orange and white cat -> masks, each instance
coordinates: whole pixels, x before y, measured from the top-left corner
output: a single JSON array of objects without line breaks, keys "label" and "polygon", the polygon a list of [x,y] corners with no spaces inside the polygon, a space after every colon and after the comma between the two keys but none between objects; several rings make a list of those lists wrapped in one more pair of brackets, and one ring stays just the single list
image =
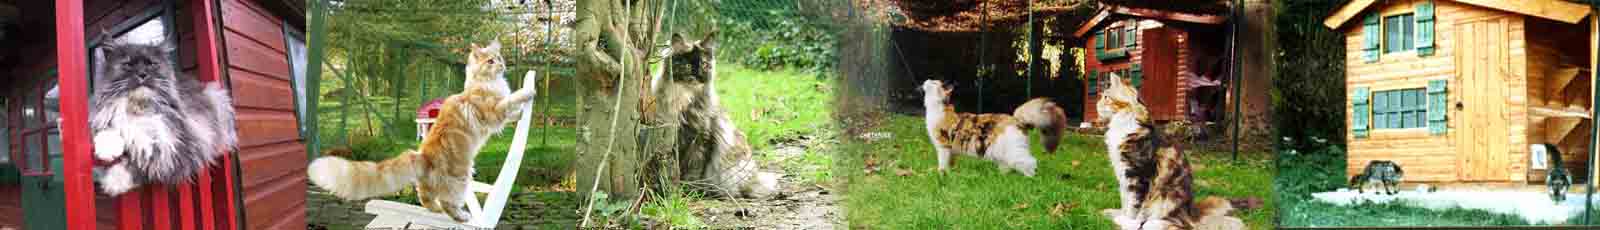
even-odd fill
[{"label": "orange and white cat", "polygon": [[[467,76],[463,91],[446,98],[435,124],[423,139],[418,149],[405,151],[398,156],[379,162],[362,162],[350,161],[337,157],[323,157],[312,162],[308,169],[310,180],[316,185],[344,199],[362,199],[396,192],[408,185],[415,184],[419,203],[424,207],[435,212],[444,212],[457,222],[471,219],[464,206],[467,186],[471,180],[474,158],[486,141],[521,114],[520,105],[529,102],[535,94],[535,89],[529,87],[512,92],[503,76],[505,68],[498,41],[484,47],[472,43],[466,70]],[[530,71],[524,80],[535,81]]]},{"label": "orange and white cat", "polygon": [[1199,229],[1245,229],[1243,222],[1235,217],[1227,216],[1234,208],[1229,200],[1217,197],[1208,197],[1197,202],[1192,199],[1192,170],[1181,152],[1163,140],[1163,136],[1138,98],[1138,93],[1117,75],[1112,75],[1109,87],[1105,90],[1097,103],[1097,110],[1103,119],[1109,120],[1109,128],[1104,135],[1110,161],[1117,179],[1121,203],[1120,209],[1103,209],[1102,214],[1109,218],[1122,230],[1176,230]]},{"label": "orange and white cat", "polygon": [[1027,131],[1034,127],[1046,127],[1046,140],[1048,150],[1053,153],[1056,141],[1051,139],[1060,139],[1060,129],[1064,127],[1064,121],[1060,121],[1060,109],[1046,99],[1036,99],[1018,108],[1014,114],[1023,114],[1031,120],[1004,114],[978,114],[957,112],[949,101],[951,89],[945,87],[942,82],[934,80],[926,80],[919,89],[924,92],[925,120],[929,138],[936,150],[939,165],[938,169],[942,172],[949,167],[952,152],[978,157],[993,161],[1004,171],[1015,170],[1029,177],[1035,175],[1037,162],[1030,152],[1030,145]]}]

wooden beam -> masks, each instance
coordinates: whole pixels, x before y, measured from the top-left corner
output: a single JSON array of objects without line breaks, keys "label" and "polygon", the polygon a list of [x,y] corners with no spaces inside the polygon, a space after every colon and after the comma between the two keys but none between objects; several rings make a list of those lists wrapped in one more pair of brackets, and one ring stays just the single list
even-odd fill
[{"label": "wooden beam", "polygon": [[1455,0],[1459,2],[1484,7],[1496,9],[1553,20],[1571,24],[1577,24],[1583,18],[1590,13],[1590,8],[1585,5],[1564,1],[1552,0]]},{"label": "wooden beam", "polygon": [[1082,38],[1084,34],[1107,18],[1109,17],[1110,12],[1106,10],[1101,10],[1092,18],[1078,28],[1073,34],[1076,37]]},{"label": "wooden beam", "polygon": [[1336,30],[1345,22],[1359,14],[1363,10],[1377,1],[1375,0],[1357,0],[1348,3],[1342,6],[1333,14],[1324,20],[1323,25],[1331,29],[1335,29]]},{"label": "wooden beam", "polygon": [[1572,108],[1541,105],[1529,105],[1530,112],[1537,115],[1541,115],[1550,118],[1576,118],[1591,119],[1590,110],[1587,110],[1579,108]]},{"label": "wooden beam", "polygon": [[[1589,27],[1591,35],[1589,39],[1590,57],[1589,69],[1593,70],[1600,67],[1600,18],[1594,17],[1590,17],[1590,25]],[[1588,159],[1590,167],[1600,166],[1600,155],[1595,151],[1600,151],[1600,138],[1591,136],[1590,147],[1587,153],[1589,155]],[[1600,75],[1596,75],[1599,71],[1590,71],[1591,80],[1590,95],[1590,107],[1592,112],[1596,107],[1594,103],[1599,100],[1593,100],[1595,93],[1595,86],[1600,86]],[[1600,178],[1600,170],[1591,170],[1590,179]],[[1600,125],[1594,125],[1591,129],[1591,135],[1596,135],[1593,133],[1600,130]],[[1591,195],[1597,183],[1587,183]]]},{"label": "wooden beam", "polygon": [[1225,22],[1227,18],[1224,16],[1216,15],[1196,14],[1176,12],[1142,8],[1138,8],[1119,6],[1111,6],[1108,10],[1114,13],[1156,19],[1196,23],[1217,25]]}]

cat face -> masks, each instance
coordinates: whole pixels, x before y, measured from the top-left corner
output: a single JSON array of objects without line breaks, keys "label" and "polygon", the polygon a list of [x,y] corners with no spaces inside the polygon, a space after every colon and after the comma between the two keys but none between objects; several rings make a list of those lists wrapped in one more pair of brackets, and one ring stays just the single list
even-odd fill
[{"label": "cat face", "polygon": [[937,80],[926,80],[918,90],[921,91],[925,94],[925,103],[932,105],[933,104],[943,104],[950,94],[953,89],[946,88],[942,82]]},{"label": "cat face", "polygon": [[156,97],[155,93],[172,93],[176,91],[178,81],[170,55],[173,50],[171,46],[163,45],[129,44],[119,44],[114,42],[100,46],[101,56],[97,68],[99,72],[96,77],[96,92],[124,95],[136,100]]},{"label": "cat face", "polygon": [[480,46],[475,43],[471,44],[471,50],[468,55],[468,63],[467,70],[470,76],[495,77],[501,77],[505,68],[505,64],[500,52],[501,45],[498,41],[494,41],[486,46]]},{"label": "cat face", "polygon": [[1142,111],[1144,110],[1142,103],[1139,101],[1137,91],[1123,83],[1123,79],[1119,76],[1111,73],[1109,86],[1101,92],[1101,97],[1097,103],[1097,110],[1100,121],[1107,121],[1116,113],[1128,111],[1136,112],[1135,116],[1141,118],[1145,116]]},{"label": "cat face", "polygon": [[678,34],[673,34],[670,41],[671,45],[668,52],[671,64],[674,81],[681,81],[705,83],[710,83],[714,77],[714,56],[716,45],[716,33],[712,32],[699,41],[688,41]]}]

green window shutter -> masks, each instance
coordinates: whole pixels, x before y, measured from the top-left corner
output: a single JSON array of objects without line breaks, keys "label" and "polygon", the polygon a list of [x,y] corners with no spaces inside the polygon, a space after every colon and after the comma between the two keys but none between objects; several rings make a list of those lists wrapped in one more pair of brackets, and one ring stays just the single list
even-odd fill
[{"label": "green window shutter", "polygon": [[1097,92],[1097,88],[1098,72],[1094,70],[1088,70],[1085,81],[1087,82],[1087,90],[1092,93]]},{"label": "green window shutter", "polygon": [[1132,81],[1132,86],[1136,88],[1142,88],[1142,71],[1141,64],[1136,63],[1132,65],[1130,70],[1130,74]]},{"label": "green window shutter", "polygon": [[1363,32],[1364,42],[1362,50],[1362,59],[1368,63],[1376,62],[1380,51],[1379,46],[1382,34],[1379,24],[1379,17],[1375,12],[1367,15],[1363,21]]},{"label": "green window shutter", "polygon": [[1431,56],[1434,52],[1434,25],[1436,21],[1434,14],[1434,5],[1431,0],[1417,3],[1415,12],[1416,24],[1415,31],[1416,35],[1414,40],[1417,54],[1420,56]]},{"label": "green window shutter", "polygon": [[1428,84],[1427,94],[1428,94],[1427,112],[1429,133],[1433,135],[1442,135],[1446,133],[1447,129],[1448,98],[1447,89],[1447,80],[1431,80]]},{"label": "green window shutter", "polygon": [[1367,137],[1370,122],[1368,117],[1371,111],[1371,107],[1369,106],[1368,95],[1369,92],[1367,87],[1358,87],[1354,89],[1351,101],[1352,108],[1351,121],[1349,125],[1352,129],[1352,134],[1357,138]]},{"label": "green window shutter", "polygon": [[1100,57],[1105,56],[1106,36],[1105,31],[1096,31],[1094,39],[1095,40],[1094,45],[1096,57]]}]

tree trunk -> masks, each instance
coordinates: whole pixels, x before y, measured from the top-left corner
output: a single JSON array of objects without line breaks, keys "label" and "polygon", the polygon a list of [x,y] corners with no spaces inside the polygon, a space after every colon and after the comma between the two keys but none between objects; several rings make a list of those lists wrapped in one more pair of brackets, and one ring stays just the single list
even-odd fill
[{"label": "tree trunk", "polygon": [[[1241,115],[1237,118],[1229,117],[1229,129],[1233,119],[1242,119],[1243,123],[1238,127],[1243,131],[1240,142],[1258,144],[1270,143],[1271,130],[1270,125],[1271,98],[1269,93],[1271,88],[1273,72],[1273,51],[1277,50],[1272,11],[1271,3],[1257,0],[1247,0],[1243,5],[1244,11],[1240,13],[1245,15],[1241,24],[1239,41],[1240,47],[1238,60],[1241,67],[1240,90],[1231,92],[1240,92],[1242,101]],[[1235,111],[1234,98],[1229,98],[1225,108],[1230,114]],[[1264,145],[1252,147],[1269,147]]]},{"label": "tree trunk", "polygon": [[577,148],[578,189],[581,196],[590,197],[590,188],[603,192],[616,199],[633,199],[638,196],[643,184],[640,177],[646,157],[639,152],[640,138],[661,139],[639,136],[641,94],[648,86],[647,61],[653,52],[648,52],[655,33],[646,24],[656,21],[655,1],[641,0],[625,6],[622,1],[579,1],[577,8],[577,22],[574,30],[578,47],[576,72],[581,93],[578,103],[581,107],[578,118],[580,127]]}]

